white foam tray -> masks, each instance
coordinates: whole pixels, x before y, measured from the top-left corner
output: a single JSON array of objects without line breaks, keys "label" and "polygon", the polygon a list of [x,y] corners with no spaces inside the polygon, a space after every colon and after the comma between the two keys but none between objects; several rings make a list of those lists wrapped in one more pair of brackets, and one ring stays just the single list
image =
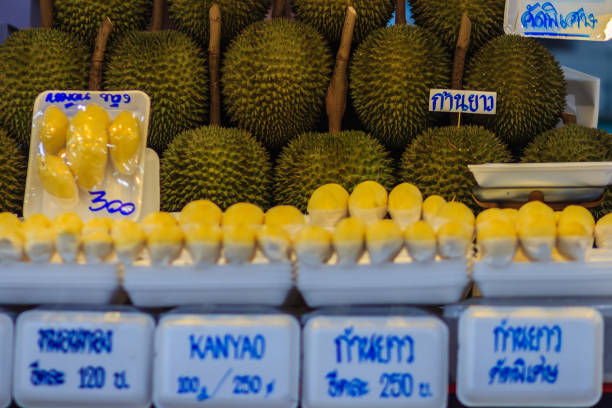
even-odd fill
[{"label": "white foam tray", "polygon": [[430,263],[419,263],[400,260],[393,263],[379,265],[361,264],[350,267],[328,264],[318,267],[298,266],[297,286],[309,306],[316,307],[328,305],[346,305],[411,304],[429,305],[451,303],[461,300],[470,281],[465,260],[455,261],[438,260]]},{"label": "white foam tray", "polygon": [[51,304],[64,303],[93,304],[110,304],[115,300],[120,292],[120,286],[118,269],[116,265],[110,263],[97,265],[52,263],[46,264],[37,264],[26,262],[6,263],[0,264],[0,304],[38,304],[47,303]]}]

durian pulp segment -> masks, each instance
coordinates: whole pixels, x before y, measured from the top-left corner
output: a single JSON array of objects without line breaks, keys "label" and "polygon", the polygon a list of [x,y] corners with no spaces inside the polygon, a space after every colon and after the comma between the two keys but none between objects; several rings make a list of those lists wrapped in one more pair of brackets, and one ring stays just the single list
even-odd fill
[{"label": "durian pulp segment", "polygon": [[114,166],[117,171],[123,174],[130,175],[136,171],[138,164],[138,154],[141,144],[140,129],[138,121],[130,111],[121,111],[115,118],[110,125],[108,132],[109,138],[110,156]]},{"label": "durian pulp segment", "polygon": [[184,237],[184,233],[178,225],[173,225],[161,224],[147,230],[145,229],[147,244],[151,259],[152,265],[169,265],[180,256],[183,247]]},{"label": "durian pulp segment", "polygon": [[423,199],[421,192],[416,186],[408,183],[402,183],[394,188],[389,195],[388,210],[392,218],[401,228],[405,228],[421,219]]},{"label": "durian pulp segment", "polygon": [[83,223],[81,219],[77,214],[68,212],[60,214],[53,219],[53,226],[56,236],[55,242],[56,250],[64,262],[68,263],[72,263],[76,262],[81,246],[81,232],[83,227]]},{"label": "durian pulp segment", "polygon": [[454,221],[450,221],[440,227],[437,233],[438,239],[438,250],[441,257],[448,259],[461,259],[466,257],[470,248],[471,248],[473,233],[467,230],[464,225]]},{"label": "durian pulp segment", "polygon": [[162,227],[171,227],[178,226],[178,222],[175,217],[171,214],[166,212],[154,212],[145,216],[140,222],[141,226],[147,234],[157,228]]},{"label": "durian pulp segment", "polygon": [[56,155],[65,147],[69,122],[65,113],[55,106],[51,105],[45,110],[40,124],[39,139],[42,143],[43,149],[45,155]]},{"label": "durian pulp segment", "polygon": [[462,203],[452,201],[446,203],[441,207],[433,218],[432,226],[436,232],[445,224],[452,221],[456,222],[464,227],[468,233],[473,234],[475,221],[475,217],[471,209]]},{"label": "durian pulp segment", "polygon": [[55,233],[49,222],[49,225],[34,224],[25,229],[25,252],[29,259],[34,263],[49,263],[55,251]]},{"label": "durian pulp segment", "polygon": [[24,220],[22,224],[22,228],[24,232],[26,232],[31,229],[39,228],[51,228],[52,224],[48,217],[43,214],[34,214]]},{"label": "durian pulp segment", "polygon": [[284,229],[289,235],[293,240],[299,231],[306,223],[306,219],[299,209],[293,206],[287,205],[278,205],[268,210],[265,214],[264,224],[267,226],[278,226]]},{"label": "durian pulp segment", "polygon": [[310,216],[312,224],[324,227],[334,227],[342,218],[346,217],[348,210],[348,204],[349,194],[340,184],[330,183],[317,188],[312,194],[308,202],[307,210]]},{"label": "durian pulp segment", "polygon": [[223,232],[223,250],[226,261],[231,264],[240,264],[249,262],[254,258],[256,251],[256,228],[251,224],[230,224],[232,225],[227,225]]},{"label": "durian pulp segment", "polygon": [[399,226],[393,220],[380,220],[374,222],[367,227],[366,232],[366,245],[370,258],[372,264],[379,264],[387,262],[392,262],[401,250],[404,243],[403,235]]},{"label": "durian pulp segment", "polygon": [[587,232],[591,235],[593,234],[595,225],[595,220],[591,212],[584,207],[575,205],[570,205],[564,209],[561,213],[559,217],[558,224],[560,229],[565,223],[572,222],[577,222],[581,224],[585,227]]},{"label": "durian pulp segment", "polygon": [[87,235],[94,232],[99,232],[110,233],[114,222],[111,218],[105,217],[95,217],[85,222],[82,228],[82,236]]},{"label": "durian pulp segment", "polygon": [[593,229],[589,224],[585,225],[584,220],[579,218],[569,219],[573,217],[562,217],[557,230],[557,248],[562,255],[571,260],[585,260],[587,251],[592,248],[594,239],[593,234]]},{"label": "durian pulp segment", "polygon": [[7,219],[3,220],[3,215],[8,213],[2,213],[0,216],[0,263],[5,262],[17,262],[22,260],[24,251],[24,239],[20,224],[16,225]]},{"label": "durian pulp segment", "polygon": [[143,228],[137,223],[128,219],[122,219],[114,222],[111,229],[111,236],[116,253],[119,260],[123,265],[131,265],[139,258],[142,251],[146,245],[146,236]]},{"label": "durian pulp segment", "polygon": [[223,238],[223,233],[220,227],[217,223],[208,223],[204,222],[196,224],[194,223],[183,226],[183,231],[185,235],[185,245],[191,257],[193,264],[200,265],[212,265],[216,264],[220,256]]},{"label": "durian pulp segment", "polygon": [[182,209],[178,216],[179,222],[182,227],[192,224],[209,224],[220,225],[223,213],[221,209],[216,204],[209,200],[197,200],[189,203]]},{"label": "durian pulp segment", "polygon": [[523,205],[518,211],[517,221],[517,225],[522,224],[525,220],[533,218],[545,218],[555,223],[554,211],[549,206],[545,204],[540,201],[532,201]]},{"label": "durian pulp segment", "polygon": [[290,260],[291,252],[291,238],[288,232],[283,227],[276,224],[266,225],[257,232],[257,240],[258,246],[265,256],[270,262],[287,262]]},{"label": "durian pulp segment", "polygon": [[7,228],[21,229],[22,228],[22,224],[18,217],[15,214],[7,212],[0,212],[0,229]]},{"label": "durian pulp segment", "polygon": [[608,249],[612,248],[612,212],[603,217],[598,220],[595,229],[595,234],[596,244],[598,248],[603,248]]},{"label": "durian pulp segment", "polygon": [[368,225],[384,218],[385,214],[387,213],[388,195],[384,187],[378,183],[373,181],[366,181],[357,185],[349,197],[348,204],[349,210],[349,214],[354,217],[359,218]]},{"label": "durian pulp segment", "polygon": [[494,266],[504,266],[512,262],[518,249],[518,239],[515,225],[506,217],[500,211],[497,216],[480,223],[478,227],[477,238],[478,247],[483,261]]},{"label": "durian pulp segment", "polygon": [[364,222],[357,218],[349,217],[340,221],[334,230],[332,237],[333,246],[336,252],[338,259],[338,264],[343,265],[352,265],[357,263],[365,251],[365,242],[366,226]]},{"label": "durian pulp segment", "polygon": [[425,262],[434,260],[437,253],[437,240],[435,232],[431,226],[426,221],[417,221],[405,229],[404,234],[404,238],[410,257],[417,262]]},{"label": "durian pulp segment", "polygon": [[551,259],[552,252],[555,246],[556,236],[556,226],[554,221],[554,217],[552,212],[536,212],[530,215],[520,214],[517,223],[517,228],[521,246],[527,257],[534,261],[547,261]]},{"label": "durian pulp segment", "polygon": [[327,262],[332,255],[332,237],[330,232],[320,226],[312,225],[307,225],[297,234],[294,244],[294,248],[298,261],[303,264],[315,267]]},{"label": "durian pulp segment", "polygon": [[109,232],[110,231],[98,230],[93,230],[84,234],[82,238],[83,242],[83,251],[89,264],[99,264],[105,262],[111,255],[113,251],[113,242]]},{"label": "durian pulp segment", "polygon": [[422,210],[423,220],[429,224],[429,225],[433,225],[435,217],[440,209],[446,202],[444,198],[438,195],[434,195],[427,197],[424,201],[422,206]]},{"label": "durian pulp segment", "polygon": [[264,224],[264,214],[263,210],[254,204],[242,202],[244,203],[237,203],[230,206],[223,215],[222,220],[222,226],[245,225],[256,226]]},{"label": "durian pulp segment", "polygon": [[71,201],[72,205],[78,198],[78,188],[73,175],[69,167],[60,157],[52,155],[37,156],[38,172],[39,180],[44,189],[50,194],[61,199]]}]

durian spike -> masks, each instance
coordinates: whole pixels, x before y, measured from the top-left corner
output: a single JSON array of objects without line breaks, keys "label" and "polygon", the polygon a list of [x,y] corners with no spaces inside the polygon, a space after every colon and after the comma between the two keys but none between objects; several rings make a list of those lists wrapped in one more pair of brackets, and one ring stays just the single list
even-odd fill
[{"label": "durian spike", "polygon": [[153,4],[153,8],[151,24],[150,31],[153,32],[162,30],[163,20],[163,13],[165,5],[164,4],[164,0],[154,0]]},{"label": "durian spike", "polygon": [[219,75],[219,67],[220,51],[221,37],[222,17],[220,8],[217,3],[213,3],[210,8],[209,12],[210,28],[210,36],[208,53],[209,57],[210,96],[210,125],[214,125],[221,126],[221,105],[220,98]]},{"label": "durian spike", "polygon": [[273,0],[272,9],[272,18],[277,18],[285,16],[286,0]]},{"label": "durian spike", "polygon": [[396,8],[395,25],[405,25],[407,24],[406,13],[406,0],[397,0],[396,3]]},{"label": "durian spike", "polygon": [[42,28],[49,29],[52,27],[53,19],[53,0],[40,0],[41,23]]},{"label": "durian spike", "polygon": [[102,90],[102,75],[104,56],[109,36],[113,29],[113,25],[109,17],[105,17],[101,24],[96,38],[94,51],[92,57],[92,64],[89,79],[89,90],[96,91]]},{"label": "durian spike", "polygon": [[340,46],[336,58],[336,62],[331,81],[328,90],[326,100],[326,107],[329,123],[329,129],[330,133],[337,133],[341,131],[342,119],[346,109],[346,104],[348,85],[347,72],[348,62],[350,55],[351,45],[357,16],[357,12],[352,6],[348,6],[346,12],[341,38]]},{"label": "durian spike", "polygon": [[[463,77],[466,57],[470,42],[471,32],[471,22],[467,13],[468,12],[464,12],[461,18],[461,22],[458,39],[456,46],[453,65],[451,84],[451,88],[459,90],[463,89]],[[457,114],[452,114],[452,125],[460,125],[460,116]]]}]

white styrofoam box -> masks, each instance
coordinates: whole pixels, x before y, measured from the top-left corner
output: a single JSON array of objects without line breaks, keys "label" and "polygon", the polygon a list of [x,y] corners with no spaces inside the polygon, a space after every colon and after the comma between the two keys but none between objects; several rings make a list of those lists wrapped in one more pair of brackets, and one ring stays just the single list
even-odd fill
[{"label": "white styrofoam box", "polygon": [[0,303],[7,304],[75,303],[86,304],[110,304],[120,291],[118,270],[116,265],[110,264],[89,265],[85,264],[61,264],[57,263],[41,264],[36,264],[25,262],[9,263],[0,265]]},{"label": "white styrofoam box", "polygon": [[304,360],[302,402],[304,408],[379,407],[405,407],[438,408],[446,407],[448,387],[448,329],[442,321],[432,316],[405,317],[401,316],[374,317],[370,316],[320,316],[309,319],[305,326],[303,334]]},{"label": "white styrofoam box", "polygon": [[597,403],[601,397],[603,377],[603,318],[596,309],[585,307],[550,308],[534,307],[502,307],[470,306],[459,318],[458,342],[457,395],[462,403],[469,406],[495,406],[574,407],[591,406]]},{"label": "white styrofoam box", "polygon": [[156,330],[154,372],[154,402],[157,408],[196,407],[206,404],[219,408],[243,407],[292,408],[297,406],[298,400],[300,345],[300,330],[298,322],[292,316],[279,314],[250,314],[240,315],[218,314],[186,314],[176,313],[162,317]]},{"label": "white styrofoam box", "polygon": [[0,313],[0,407],[7,407],[11,404],[12,398],[12,387],[13,365],[14,324],[12,318],[8,315],[4,313]]},{"label": "white styrofoam box", "polygon": [[196,266],[183,265],[163,266],[133,266],[124,268],[124,286],[135,306],[171,306],[209,303],[220,304],[256,304],[277,306],[282,304],[293,285],[292,264],[275,263],[251,263],[238,265],[228,264],[202,268]]},{"label": "white styrofoam box", "polygon": [[151,402],[151,374],[152,370],[154,321],[149,315],[133,311],[56,311],[32,310],[22,314],[17,318],[16,329],[14,376],[14,398],[20,406],[31,408],[103,407],[118,406],[126,408],[147,408]]},{"label": "white styrofoam box", "polygon": [[562,67],[566,82],[566,87],[568,96],[573,96],[575,110],[578,124],[584,126],[594,128],[598,128],[598,123],[600,104],[600,78],[595,77],[568,67]]},{"label": "white styrofoam box", "polygon": [[313,307],[325,305],[370,304],[439,304],[456,302],[461,299],[469,282],[466,260],[454,261],[444,261],[440,260],[426,263],[410,262],[389,263],[380,265],[362,264],[353,266],[325,265],[318,267],[298,266],[297,286],[308,304]]}]

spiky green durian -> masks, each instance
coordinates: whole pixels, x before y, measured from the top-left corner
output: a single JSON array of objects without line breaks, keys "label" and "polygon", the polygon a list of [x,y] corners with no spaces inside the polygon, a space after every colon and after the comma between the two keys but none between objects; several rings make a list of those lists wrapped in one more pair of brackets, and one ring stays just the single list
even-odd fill
[{"label": "spiky green durian", "polygon": [[435,195],[440,195],[446,199],[459,201],[474,207],[472,196],[472,189],[476,184],[474,177],[467,166],[471,164],[498,163],[511,162],[511,156],[506,146],[494,135],[482,127],[474,126],[430,128],[414,140],[404,153],[402,157],[399,182],[409,182],[420,188],[424,196]]},{"label": "spiky green durian", "polygon": [[283,149],[278,160],[275,175],[275,197],[277,204],[290,204],[305,212],[309,196],[320,186],[329,183],[338,183],[350,192],[359,183],[368,180],[378,181],[390,191],[394,184],[394,179],[392,173],[392,162],[384,148],[373,138],[364,132],[356,131],[345,131],[336,134],[322,133],[305,133],[290,142],[288,146]]},{"label": "spiky green durian", "polygon": [[297,19],[306,23],[314,27],[327,38],[330,43],[334,44],[338,44],[340,40],[347,7],[351,4],[355,9],[358,16],[355,27],[353,41],[355,44],[361,42],[373,30],[386,26],[392,16],[395,5],[395,0],[330,0],[326,1],[316,0],[294,0],[292,4]]},{"label": "spiky green durian", "polygon": [[46,90],[72,90],[85,89],[87,85],[89,66],[89,52],[81,42],[58,30],[47,30],[39,28],[30,28],[13,33],[0,48],[0,125],[8,131],[24,148],[29,145],[33,104],[38,94]]},{"label": "spiky green durian", "polygon": [[[605,131],[573,124],[545,132],[534,139],[525,150],[521,161],[527,163],[581,162],[612,161],[612,135]],[[602,206],[594,210],[594,215],[598,217],[606,214],[612,210],[612,189],[607,189],[606,198]]]},{"label": "spiky green durian", "polygon": [[18,147],[14,139],[8,136],[5,130],[0,128],[0,212],[10,212],[20,216],[22,211],[26,178],[27,162],[26,156]]},{"label": "spiky green durian", "polygon": [[138,89],[147,93],[151,98],[151,113],[149,129],[148,145],[160,153],[164,151],[167,145],[179,132],[201,126],[207,118],[209,96],[208,87],[208,72],[205,57],[197,45],[185,34],[175,31],[165,31],[153,32],[139,31],[129,33],[116,42],[108,56],[104,79],[104,89],[112,90]]},{"label": "spiky green durian", "polygon": [[177,136],[168,147],[161,161],[161,172],[160,177],[162,209],[166,211],[179,211],[189,202],[200,199],[209,199],[224,209],[237,202],[250,202],[264,208],[270,205],[271,191],[271,168],[270,157],[262,145],[246,131],[215,126],[206,126],[184,132]]},{"label": "spiky green durian", "polygon": [[312,28],[302,23],[281,18],[258,22],[249,26],[232,42],[225,55],[225,61],[222,70],[222,88],[225,106],[232,121],[251,132],[267,146],[276,150],[292,138],[303,132],[310,130],[315,126],[323,107],[330,78],[332,62],[331,53],[324,39]]},{"label": "spiky green durian", "polygon": [[86,44],[93,48],[95,44],[95,40],[101,23],[105,17],[109,17],[113,24],[112,39],[117,38],[127,32],[134,30],[144,30],[150,22],[153,4],[152,0],[54,0],[54,26],[61,30],[79,38]]},{"label": "spiky green durian", "polygon": [[493,39],[480,49],[469,63],[464,81],[465,89],[497,92],[497,110],[495,115],[470,115],[466,118],[471,122],[484,125],[509,145],[516,154],[529,143],[534,137],[556,125],[565,106],[566,86],[564,75],[559,64],[551,53],[534,39],[513,35],[505,35]]},{"label": "spiky green durian", "polygon": [[264,18],[270,6],[269,0],[169,0],[168,10],[171,18],[177,28],[187,34],[204,47],[208,48],[210,30],[209,23],[209,9],[215,1],[220,7],[222,19],[222,28],[221,35],[223,44],[227,44],[241,32],[248,25]]},{"label": "spiky green durian", "polygon": [[434,122],[436,117],[429,112],[429,93],[431,88],[448,88],[450,83],[451,69],[450,56],[434,35],[424,29],[413,26],[392,26],[373,31],[357,50],[350,67],[351,96],[360,120],[372,134],[390,148],[403,150],[409,141]]},{"label": "spiky green durian", "polygon": [[470,49],[474,50],[478,49],[491,39],[504,33],[503,27],[504,19],[505,0],[409,0],[413,19],[418,26],[431,30],[439,37],[448,48],[454,49],[457,43],[462,14],[466,11],[471,21]]}]

